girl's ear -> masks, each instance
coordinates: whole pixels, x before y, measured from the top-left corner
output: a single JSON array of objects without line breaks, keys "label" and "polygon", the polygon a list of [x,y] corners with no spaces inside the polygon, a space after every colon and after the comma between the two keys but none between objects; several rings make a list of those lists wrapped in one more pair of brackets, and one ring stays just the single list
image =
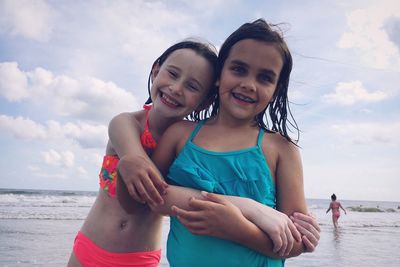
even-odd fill
[{"label": "girl's ear", "polygon": [[215,82],[215,86],[218,88],[220,84],[220,80],[219,79]]},{"label": "girl's ear", "polygon": [[151,73],[151,81],[152,83],[158,74],[160,69],[160,67],[159,63],[157,63],[153,64],[153,65]]}]

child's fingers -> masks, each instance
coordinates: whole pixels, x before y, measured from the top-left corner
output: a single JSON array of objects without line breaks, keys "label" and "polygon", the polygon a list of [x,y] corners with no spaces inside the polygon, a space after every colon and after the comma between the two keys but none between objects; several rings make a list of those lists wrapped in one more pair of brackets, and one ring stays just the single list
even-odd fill
[{"label": "child's fingers", "polygon": [[[302,220],[301,220],[294,218],[293,221],[295,223],[296,227],[303,235],[307,234],[309,237],[311,234],[313,239],[314,237],[317,241],[321,238],[320,237],[319,225],[317,229],[314,224],[311,224]],[[291,218],[293,218],[292,216]]]},{"label": "child's fingers", "polygon": [[297,212],[296,211],[293,215],[294,218],[298,220],[306,222],[311,225],[319,232],[320,232],[320,227],[317,222],[315,218],[312,214],[307,215]]},{"label": "child's fingers", "polygon": [[192,232],[195,231],[195,232],[204,231],[206,230],[206,227],[205,227],[203,222],[196,221],[192,221],[180,216],[177,216],[178,220],[188,229]]},{"label": "child's fingers", "polygon": [[313,252],[315,249],[315,245],[305,236],[303,236],[302,239],[303,242],[306,247],[306,251],[309,252]]},{"label": "child's fingers", "polygon": [[147,202],[148,203],[152,205],[155,205],[155,202],[151,199],[147,193],[145,188],[143,184],[140,182],[138,182],[134,185],[136,186],[136,190],[141,198],[143,203]]},{"label": "child's fingers", "polygon": [[294,217],[297,219],[308,222],[308,223],[312,223],[315,219],[311,215],[307,215],[299,212],[294,212],[293,214],[293,218]]},{"label": "child's fingers", "polygon": [[189,201],[189,206],[194,209],[197,210],[209,210],[216,205],[218,205],[218,204],[208,200],[204,200],[196,198],[191,198]]},{"label": "child's fingers", "polygon": [[176,215],[185,220],[192,221],[200,221],[203,219],[203,215],[200,212],[196,211],[188,211],[174,206],[173,205],[172,210]]},{"label": "child's fingers", "polygon": [[291,220],[288,225],[289,228],[291,233],[296,241],[300,242],[301,240],[301,234],[298,230],[295,225]]},{"label": "child's fingers", "polygon": [[163,195],[166,193],[166,189],[168,186],[168,185],[161,177],[159,173],[153,170],[149,173],[149,176],[154,185],[157,189],[160,194]]},{"label": "child's fingers", "polygon": [[140,197],[139,195],[135,189],[134,185],[130,183],[128,184],[126,184],[126,186],[131,197],[136,201],[140,203],[143,203],[143,201]]},{"label": "child's fingers", "polygon": [[309,231],[301,225],[296,222],[295,223],[296,227],[297,227],[302,234],[303,234],[302,237],[306,236],[308,241],[309,240],[315,246],[317,245],[320,237],[319,238],[319,233],[314,233]]},{"label": "child's fingers", "polygon": [[274,253],[278,253],[282,247],[283,243],[282,239],[280,235],[274,235],[270,236],[270,237],[273,243],[274,247],[273,246],[273,251]]},{"label": "child's fingers", "polygon": [[143,185],[146,192],[146,197],[147,195],[148,199],[144,199],[148,202],[153,202],[157,204],[163,204],[164,201],[159,192],[155,186],[150,178],[147,178],[142,180]]},{"label": "child's fingers", "polygon": [[289,255],[289,254],[293,247],[294,242],[294,238],[293,237],[290,229],[288,228],[285,229],[287,241],[287,246],[285,251],[285,255]]},{"label": "child's fingers", "polygon": [[282,246],[279,252],[279,255],[282,256],[283,256],[286,250],[288,243],[287,238],[285,232],[282,232],[281,235],[282,242]]},{"label": "child's fingers", "polygon": [[207,192],[205,191],[201,191],[202,196],[208,200],[216,203],[223,204],[229,203],[229,201],[220,196],[216,194]]}]

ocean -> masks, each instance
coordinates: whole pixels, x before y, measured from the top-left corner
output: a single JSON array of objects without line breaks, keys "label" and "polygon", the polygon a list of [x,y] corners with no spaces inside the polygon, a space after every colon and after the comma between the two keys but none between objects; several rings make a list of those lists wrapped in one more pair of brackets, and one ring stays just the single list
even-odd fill
[{"label": "ocean", "polygon": [[[98,192],[0,189],[0,266],[6,267],[19,266],[65,266],[68,261],[75,235],[81,226]],[[325,214],[330,200],[308,199],[307,203],[311,212],[317,216],[321,229],[321,239],[315,252],[305,254],[287,260],[285,266],[360,266],[364,267],[381,266],[400,266],[400,202],[355,201],[340,200],[342,204],[347,210],[347,215],[342,214],[339,220],[340,227],[336,230],[332,226],[330,214]],[[164,221],[163,251],[165,252],[165,243],[169,226],[169,221],[166,217]],[[169,266],[164,254],[160,266]]]}]

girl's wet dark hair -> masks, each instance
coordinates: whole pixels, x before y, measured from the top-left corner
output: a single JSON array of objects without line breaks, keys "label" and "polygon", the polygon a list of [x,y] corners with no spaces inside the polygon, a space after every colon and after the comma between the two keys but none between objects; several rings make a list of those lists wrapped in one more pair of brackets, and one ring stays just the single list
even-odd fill
[{"label": "girl's wet dark hair", "polygon": [[335,194],[332,194],[331,197],[331,198],[334,202],[337,198]]},{"label": "girl's wet dark hair", "polygon": [[[153,64],[148,80],[148,89],[149,97],[145,104],[152,104],[151,93],[150,95],[152,81],[151,80],[152,71],[156,64],[162,65],[171,54],[175,51],[181,49],[191,49],[199,55],[206,59],[211,65],[213,69],[212,86],[209,91],[205,99],[205,101],[210,99],[214,99],[217,93],[217,89],[215,85],[215,82],[218,76],[218,62],[217,53],[215,47],[208,43],[203,42],[195,40],[185,40],[180,42],[173,45],[163,52],[163,54],[156,59]],[[210,116],[210,109],[206,107],[202,110],[196,110],[187,116],[187,119],[198,121],[206,118]]]},{"label": "girl's wet dark hair", "polygon": [[[263,19],[258,19],[253,22],[243,24],[227,38],[221,47],[218,57],[218,72],[220,75],[225,62],[229,55],[230,51],[235,44],[244,39],[251,39],[274,44],[281,55],[283,64],[273,99],[263,111],[256,115],[255,120],[260,127],[267,131],[278,132],[289,141],[296,144],[299,138],[299,130],[296,122],[290,110],[288,98],[288,93],[289,79],[293,64],[292,57],[287,45],[282,36],[281,31],[277,25],[269,24]],[[211,115],[217,115],[219,108],[219,97],[218,93],[212,107],[212,111]],[[288,131],[292,132],[289,126],[297,132],[297,139],[294,140],[289,136]],[[289,114],[291,120],[287,119]]]}]

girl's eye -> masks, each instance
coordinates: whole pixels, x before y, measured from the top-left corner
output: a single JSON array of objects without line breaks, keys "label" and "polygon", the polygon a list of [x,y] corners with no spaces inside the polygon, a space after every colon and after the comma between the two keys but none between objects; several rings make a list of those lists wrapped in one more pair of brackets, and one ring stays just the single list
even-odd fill
[{"label": "girl's eye", "polygon": [[274,81],[274,79],[269,75],[265,74],[261,74],[260,76],[259,74],[259,80],[263,83],[273,83]]},{"label": "girl's eye", "polygon": [[198,91],[199,90],[196,84],[192,83],[188,83],[187,86],[190,90],[194,91]]},{"label": "girl's eye", "polygon": [[240,66],[234,66],[231,68],[234,73],[239,74],[244,74],[246,71],[244,67]]},{"label": "girl's eye", "polygon": [[169,70],[168,72],[170,76],[170,77],[174,78],[178,78],[176,77],[178,76],[176,72]]},{"label": "girl's eye", "polygon": [[271,83],[273,82],[271,77],[268,75],[260,75],[259,78],[262,83]]}]

